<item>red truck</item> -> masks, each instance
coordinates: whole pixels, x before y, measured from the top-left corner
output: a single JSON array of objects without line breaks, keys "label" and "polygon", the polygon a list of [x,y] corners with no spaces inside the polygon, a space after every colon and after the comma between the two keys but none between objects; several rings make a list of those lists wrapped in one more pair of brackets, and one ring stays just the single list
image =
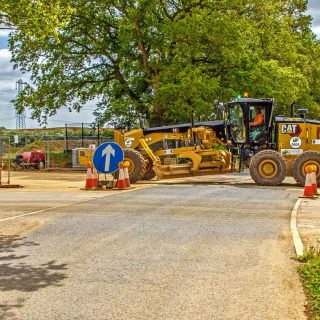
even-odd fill
[{"label": "red truck", "polygon": [[39,151],[31,151],[25,152],[20,155],[17,155],[14,162],[14,168],[18,170],[19,169],[39,169],[37,170],[44,168],[45,164],[45,154],[41,151],[37,150]]}]

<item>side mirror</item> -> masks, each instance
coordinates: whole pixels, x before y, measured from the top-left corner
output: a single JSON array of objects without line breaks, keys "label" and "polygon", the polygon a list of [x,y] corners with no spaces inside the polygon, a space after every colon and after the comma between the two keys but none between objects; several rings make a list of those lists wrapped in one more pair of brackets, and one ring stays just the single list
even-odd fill
[{"label": "side mirror", "polygon": [[220,103],[219,100],[214,100],[214,105],[215,107],[219,107]]},{"label": "side mirror", "polygon": [[294,118],[292,117],[294,117],[294,113],[295,109],[294,111],[295,105],[295,103],[297,102],[293,101],[290,106],[290,117]]},{"label": "side mirror", "polygon": [[299,116],[301,119],[305,119],[307,114],[308,114],[308,109],[298,109],[298,111],[297,111]]},{"label": "side mirror", "polygon": [[224,119],[225,117],[225,104],[219,101],[220,100],[215,100],[214,103],[215,108],[214,112],[216,116],[216,118],[220,119]]}]

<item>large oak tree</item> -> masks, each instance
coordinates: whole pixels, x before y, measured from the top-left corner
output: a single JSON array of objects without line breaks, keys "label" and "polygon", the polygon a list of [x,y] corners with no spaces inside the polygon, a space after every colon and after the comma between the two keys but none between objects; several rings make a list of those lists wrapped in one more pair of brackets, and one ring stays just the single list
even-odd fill
[{"label": "large oak tree", "polygon": [[[320,94],[319,79],[319,44],[310,30],[310,18],[305,14],[308,3],[304,0],[114,0],[89,1],[85,0],[49,1],[18,0],[13,2],[21,5],[0,7],[0,12],[4,13],[7,21],[16,25],[18,29],[11,34],[10,45],[15,67],[30,73],[32,82],[24,91],[16,102],[18,108],[31,107],[35,118],[50,116],[64,105],[79,110],[86,102],[99,98],[97,106],[100,120],[134,124],[140,118],[146,116],[151,123],[188,121],[192,112],[204,119],[212,117],[213,100],[218,99],[225,101],[246,90],[254,97],[274,97],[277,101],[277,112],[287,113],[287,106],[293,101],[310,108],[314,113],[319,111]],[[27,8],[25,16],[21,10],[22,3]]]}]

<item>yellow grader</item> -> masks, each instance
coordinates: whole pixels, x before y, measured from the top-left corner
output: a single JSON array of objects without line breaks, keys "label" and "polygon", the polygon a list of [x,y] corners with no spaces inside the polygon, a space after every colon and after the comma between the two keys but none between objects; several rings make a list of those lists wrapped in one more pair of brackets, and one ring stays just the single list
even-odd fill
[{"label": "yellow grader", "polygon": [[[298,109],[298,115],[294,115],[294,111],[292,106],[290,117],[280,116],[272,118],[274,99],[258,99],[244,98],[234,100],[227,104],[216,104],[225,111],[225,120],[211,121],[152,128],[137,129],[123,133],[115,131],[115,142],[124,147],[125,159],[130,162],[129,171],[132,182],[151,179],[156,176],[160,179],[180,176],[238,172],[248,166],[252,179],[259,185],[280,185],[286,176],[293,176],[299,185],[303,185],[305,180],[305,169],[307,165],[313,164],[317,166],[317,178],[320,182],[320,121],[306,119],[307,109]],[[260,123],[255,124],[256,116],[260,117]]]}]

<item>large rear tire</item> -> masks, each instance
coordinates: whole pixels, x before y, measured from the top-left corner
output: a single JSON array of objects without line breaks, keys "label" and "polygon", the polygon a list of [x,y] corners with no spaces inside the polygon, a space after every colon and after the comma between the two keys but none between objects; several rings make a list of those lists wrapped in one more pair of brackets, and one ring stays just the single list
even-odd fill
[{"label": "large rear tire", "polygon": [[125,149],[124,152],[124,160],[129,162],[130,164],[128,168],[131,183],[135,183],[140,180],[142,179],[146,172],[146,164],[144,158],[141,153],[133,149]]},{"label": "large rear tire", "polygon": [[277,152],[273,150],[264,150],[259,152],[254,156],[252,157],[249,168],[250,174],[252,178],[258,185],[269,186],[276,186],[281,184],[285,178],[286,174],[286,163],[284,158]]},{"label": "large rear tire", "polygon": [[304,186],[305,182],[306,175],[306,171],[305,170],[307,165],[316,165],[318,169],[316,173],[317,177],[318,183],[320,183],[320,153],[315,151],[307,151],[302,154],[298,156],[295,160],[293,164],[293,171],[292,173],[295,180],[300,186]]}]

